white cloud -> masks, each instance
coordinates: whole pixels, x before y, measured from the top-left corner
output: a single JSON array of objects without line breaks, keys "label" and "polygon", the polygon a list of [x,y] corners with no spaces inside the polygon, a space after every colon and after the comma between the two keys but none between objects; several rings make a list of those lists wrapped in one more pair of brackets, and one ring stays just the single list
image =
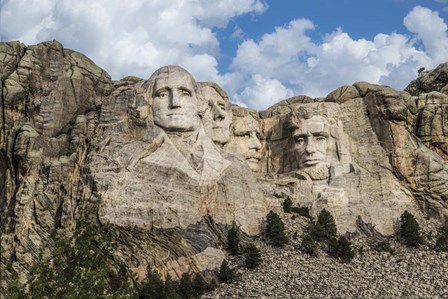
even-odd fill
[{"label": "white cloud", "polygon": [[440,19],[438,12],[431,11],[431,10],[420,6],[416,6],[404,19],[404,24],[409,31],[416,34],[418,38],[422,41],[427,53],[432,58],[434,65],[448,60],[448,43],[447,26],[441,17]]},{"label": "white cloud", "polygon": [[212,29],[224,26],[234,17],[249,13],[262,13],[267,7],[263,0],[237,0],[203,1],[187,0],[183,1],[171,0],[155,1],[136,0],[124,2],[120,0],[7,0],[2,2],[0,23],[2,40],[20,40],[27,44],[34,44],[43,41],[57,39],[65,46],[84,53],[109,72],[113,78],[118,79],[124,76],[131,75],[147,78],[157,68],[167,64],[178,64],[194,68],[193,74],[203,80],[217,77],[217,62],[215,58],[219,55],[219,42]]},{"label": "white cloud", "polygon": [[[244,103],[253,108],[263,109],[281,99],[297,94],[305,94],[316,97],[325,95],[335,88],[361,80],[388,85],[400,89],[416,77],[416,70],[421,67],[428,69],[448,60],[448,46],[447,25],[437,12],[417,5],[402,21],[410,34],[378,34],[372,39],[355,39],[341,29],[336,29],[318,41],[311,39],[310,33],[316,26],[312,21],[305,19],[296,19],[283,26],[276,27],[256,40],[252,39],[241,40],[228,72],[220,73],[218,69],[221,47],[216,28],[224,28],[233,18],[246,14],[260,14],[268,8],[264,0],[222,0],[218,1],[176,0],[134,0],[126,2],[115,0],[0,0],[2,4],[0,20],[0,37],[4,40],[20,40],[28,44],[57,39],[65,46],[84,53],[109,72],[114,79],[130,75],[146,78],[156,69],[167,64],[178,64],[184,66],[200,81],[216,81],[225,88],[233,101]],[[235,23],[232,36],[226,37],[237,41],[247,37],[245,32]],[[435,0],[447,4],[447,0]]]},{"label": "white cloud", "polygon": [[[405,26],[414,36],[393,33],[389,34],[377,34],[373,40],[361,39],[354,39],[340,29],[336,29],[333,33],[326,35],[320,43],[311,41],[308,31],[315,27],[311,21],[304,19],[297,19],[282,27],[275,28],[274,32],[263,35],[259,41],[247,40],[240,44],[237,54],[232,63],[233,70],[245,74],[246,86],[237,97],[245,101],[252,107],[264,107],[271,102],[268,95],[274,99],[277,94],[289,94],[292,89],[295,94],[304,94],[315,97],[324,96],[334,89],[342,85],[350,85],[357,81],[367,81],[373,83],[389,85],[397,89],[403,89],[416,75],[417,69],[421,67],[430,68],[448,60],[448,49],[447,26],[437,13],[417,5],[404,19]],[[261,78],[270,80],[264,98],[258,88],[264,91]],[[278,93],[269,92],[271,86],[276,86]]]},{"label": "white cloud", "polygon": [[249,107],[260,110],[265,109],[271,106],[280,100],[286,98],[291,97],[294,95],[293,91],[284,86],[281,82],[275,79],[268,79],[263,77],[259,74],[254,74],[249,82],[247,87],[238,95],[234,99],[239,102],[247,103]]}]

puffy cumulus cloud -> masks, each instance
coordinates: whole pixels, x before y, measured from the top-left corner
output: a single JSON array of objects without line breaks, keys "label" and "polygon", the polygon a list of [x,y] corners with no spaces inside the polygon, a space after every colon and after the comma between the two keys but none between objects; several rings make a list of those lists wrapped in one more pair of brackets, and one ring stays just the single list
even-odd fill
[{"label": "puffy cumulus cloud", "polygon": [[294,95],[293,91],[283,85],[279,80],[273,79],[268,79],[259,74],[254,74],[249,82],[248,86],[239,94],[235,97],[235,101],[241,103],[246,103],[249,107],[260,110],[265,109],[282,99],[290,97]]},{"label": "puffy cumulus cloud", "polygon": [[428,54],[433,60],[435,64],[446,61],[448,58],[448,45],[447,26],[442,18],[440,18],[438,12],[431,11],[430,9],[419,6],[416,6],[404,19],[404,25],[410,32],[415,33],[422,42]]},{"label": "puffy cumulus cloud", "polygon": [[[448,49],[447,26],[437,13],[417,5],[404,19],[404,24],[411,34],[407,35],[394,33],[388,34],[377,34],[373,40],[361,39],[354,39],[340,29],[326,35],[321,42],[313,42],[309,36],[309,31],[315,27],[311,21],[304,19],[297,19],[282,27],[275,28],[274,32],[263,35],[259,41],[247,40],[239,45],[237,54],[232,63],[232,69],[245,75],[245,83],[250,85],[242,90],[237,98],[256,108],[265,107],[280,95],[289,96],[291,89],[296,94],[300,93],[315,97],[324,96],[334,89],[342,85],[350,85],[357,81],[367,81],[373,83],[389,85],[398,89],[404,88],[416,75],[417,69],[421,67],[431,68],[440,63],[448,60]],[[271,87],[277,88],[277,92],[271,92]]]},{"label": "puffy cumulus cloud", "polygon": [[130,74],[146,78],[157,68],[166,64],[178,64],[190,67],[200,80],[217,79],[217,63],[214,57],[219,55],[219,42],[212,29],[218,27],[224,27],[232,17],[250,13],[262,13],[267,7],[263,0],[240,0],[206,1],[185,0],[185,1],[170,0],[156,1],[136,0],[125,2],[117,0],[80,0],[76,1],[60,0],[6,0],[2,2],[1,29],[1,40],[20,40],[27,44],[34,44],[43,41],[57,39],[65,46],[84,53],[109,72],[116,79]]},{"label": "puffy cumulus cloud", "polygon": [[232,69],[245,74],[259,74],[268,78],[275,74],[276,78],[283,81],[288,80],[302,70],[297,68],[300,64],[301,56],[306,56],[308,52],[314,51],[315,46],[312,42],[310,37],[306,35],[306,31],[314,28],[313,22],[305,19],[298,19],[292,21],[284,27],[276,27],[274,33],[264,34],[259,42],[250,39],[243,42],[239,45],[236,56],[231,65]]}]

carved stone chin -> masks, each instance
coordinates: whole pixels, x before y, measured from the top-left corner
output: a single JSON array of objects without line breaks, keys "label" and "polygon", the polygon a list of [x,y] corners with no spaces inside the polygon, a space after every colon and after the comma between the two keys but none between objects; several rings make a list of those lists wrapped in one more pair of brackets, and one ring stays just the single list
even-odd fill
[{"label": "carved stone chin", "polygon": [[321,163],[319,164],[314,166],[301,169],[296,172],[297,176],[301,179],[318,180],[326,180],[328,179],[330,175],[329,168],[325,163]]}]

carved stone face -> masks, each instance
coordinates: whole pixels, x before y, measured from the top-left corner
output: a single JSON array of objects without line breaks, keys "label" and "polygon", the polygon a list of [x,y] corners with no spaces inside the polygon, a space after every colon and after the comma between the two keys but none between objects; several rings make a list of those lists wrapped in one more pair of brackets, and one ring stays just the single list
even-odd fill
[{"label": "carved stone face", "polygon": [[257,120],[250,115],[243,118],[235,120],[233,124],[234,129],[233,132],[233,137],[227,147],[229,151],[236,153],[245,158],[248,164],[252,171],[256,172],[260,171],[260,167],[259,163],[262,157],[262,145],[260,141],[260,126]]},{"label": "carved stone face", "polygon": [[153,79],[155,80],[152,94],[153,100],[153,111],[154,123],[166,131],[178,131],[182,132],[191,131],[195,131],[200,126],[199,107],[199,102],[195,90],[195,84],[191,75],[180,67],[170,69],[166,72],[162,72]]},{"label": "carved stone face", "polygon": [[327,158],[327,152],[329,145],[330,129],[324,118],[320,116],[314,116],[309,119],[303,120],[300,127],[294,130],[292,134],[295,144],[294,148],[297,159],[299,163],[299,169],[325,166]]},{"label": "carved stone face", "polygon": [[230,139],[230,127],[232,120],[232,113],[230,109],[230,105],[227,98],[225,98],[218,93],[213,87],[209,86],[203,86],[201,90],[203,95],[205,99],[209,104],[209,110],[204,120],[205,130],[207,134],[214,142],[219,144],[224,145],[228,143]]}]

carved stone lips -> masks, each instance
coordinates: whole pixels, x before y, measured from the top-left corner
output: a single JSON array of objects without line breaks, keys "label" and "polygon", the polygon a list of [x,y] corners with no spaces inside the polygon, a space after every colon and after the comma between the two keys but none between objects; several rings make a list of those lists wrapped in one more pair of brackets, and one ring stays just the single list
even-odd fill
[{"label": "carved stone lips", "polygon": [[304,162],[304,164],[309,165],[315,165],[323,161],[320,159],[306,159]]},{"label": "carved stone lips", "polygon": [[245,159],[248,160],[250,162],[259,162],[261,158],[259,157],[249,157]]}]

